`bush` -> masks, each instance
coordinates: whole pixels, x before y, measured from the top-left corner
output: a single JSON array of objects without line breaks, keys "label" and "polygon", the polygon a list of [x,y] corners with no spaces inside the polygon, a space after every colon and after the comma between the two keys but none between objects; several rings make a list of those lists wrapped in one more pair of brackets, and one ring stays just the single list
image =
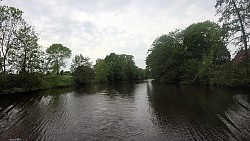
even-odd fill
[{"label": "bush", "polygon": [[250,82],[249,63],[245,62],[236,64],[236,63],[231,62],[231,63],[224,64],[216,70],[213,72],[213,76],[211,80],[211,84],[213,85],[224,86],[236,87],[240,86],[249,87]]},{"label": "bush", "polygon": [[90,84],[94,81],[95,75],[95,71],[91,68],[87,66],[80,66],[76,68],[74,75],[74,79],[76,84],[79,85],[83,85]]},{"label": "bush", "polygon": [[20,91],[26,91],[31,90],[38,89],[39,86],[41,82],[41,79],[39,75],[31,74],[9,74],[7,75],[0,75],[0,88],[1,92],[8,91],[10,91],[12,89],[18,89]]},{"label": "bush", "polygon": [[181,79],[181,84],[188,84],[186,85],[194,84],[196,79],[196,77],[200,67],[200,62],[196,59],[190,59],[192,60],[188,60],[184,63],[183,64],[180,68],[181,68],[181,71],[182,73],[180,77]]}]

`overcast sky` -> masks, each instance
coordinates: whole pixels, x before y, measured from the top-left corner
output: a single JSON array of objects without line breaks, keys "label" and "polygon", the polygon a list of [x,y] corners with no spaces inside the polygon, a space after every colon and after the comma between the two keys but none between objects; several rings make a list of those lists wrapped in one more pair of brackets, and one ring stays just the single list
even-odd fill
[{"label": "overcast sky", "polygon": [[147,51],[156,37],[167,33],[176,29],[183,29],[193,23],[209,20],[217,22],[218,18],[215,15],[215,9],[214,7],[216,0],[3,0],[2,4],[18,8],[24,12],[23,17],[29,24],[35,27],[35,29],[39,34],[39,44],[43,46],[45,49],[54,43],[60,43],[71,49],[73,55],[80,54],[90,57],[93,64],[97,58],[103,58],[113,52],[117,54],[126,54],[133,55],[135,58],[136,65],[142,68],[145,68],[145,59],[147,55]]}]

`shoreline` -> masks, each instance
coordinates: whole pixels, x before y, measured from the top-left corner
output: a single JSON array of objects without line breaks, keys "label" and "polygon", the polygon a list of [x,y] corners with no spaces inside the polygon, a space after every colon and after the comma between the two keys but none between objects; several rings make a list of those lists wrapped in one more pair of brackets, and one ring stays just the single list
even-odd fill
[{"label": "shoreline", "polygon": [[[65,87],[71,86],[75,86],[75,84],[72,76],[66,75],[27,75],[24,77],[30,77],[32,78],[27,80],[32,81],[38,82],[37,81],[40,83],[25,82],[20,82],[15,84],[14,83],[12,87],[10,86],[6,86],[2,88],[0,86],[0,95],[10,95],[20,93],[32,92],[41,90],[45,90],[49,89]],[[15,79],[13,80],[10,79],[9,81],[22,81],[21,78],[18,77],[18,75],[7,75],[3,77],[12,77]],[[3,83],[11,83],[6,79],[1,82]],[[32,86],[26,86],[30,83],[31,85]],[[26,83],[28,83],[27,84],[23,84]],[[32,85],[33,83],[35,85]],[[22,85],[17,85],[20,84]]]}]

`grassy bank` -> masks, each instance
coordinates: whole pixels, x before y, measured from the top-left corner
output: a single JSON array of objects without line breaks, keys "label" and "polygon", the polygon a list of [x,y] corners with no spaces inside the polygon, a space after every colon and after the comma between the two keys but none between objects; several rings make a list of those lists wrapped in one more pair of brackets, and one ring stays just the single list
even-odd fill
[{"label": "grassy bank", "polygon": [[40,85],[40,89],[45,89],[54,88],[61,87],[70,86],[74,85],[74,81],[72,76],[66,75],[47,75],[43,77]]},{"label": "grassy bank", "polygon": [[47,89],[54,88],[69,86],[70,86],[74,85],[74,81],[72,76],[66,75],[44,75],[28,74],[16,75],[11,74],[7,75],[0,75],[0,94],[9,94],[14,93],[27,92],[37,90]]}]

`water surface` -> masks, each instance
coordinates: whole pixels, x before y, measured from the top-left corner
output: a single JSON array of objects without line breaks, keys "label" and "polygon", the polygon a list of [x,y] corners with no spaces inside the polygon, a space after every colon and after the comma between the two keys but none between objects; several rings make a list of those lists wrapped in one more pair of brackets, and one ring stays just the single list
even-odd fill
[{"label": "water surface", "polygon": [[57,89],[27,94],[0,97],[0,140],[7,140],[16,138],[20,138],[24,140],[144,140],[171,140],[175,141],[206,140],[250,140],[250,95],[247,90],[243,90],[212,88],[206,88],[187,86],[183,86],[167,85],[151,83],[151,81],[142,81],[144,82],[131,83],[119,82],[111,84],[104,84],[89,86],[78,88],[69,88]]}]

